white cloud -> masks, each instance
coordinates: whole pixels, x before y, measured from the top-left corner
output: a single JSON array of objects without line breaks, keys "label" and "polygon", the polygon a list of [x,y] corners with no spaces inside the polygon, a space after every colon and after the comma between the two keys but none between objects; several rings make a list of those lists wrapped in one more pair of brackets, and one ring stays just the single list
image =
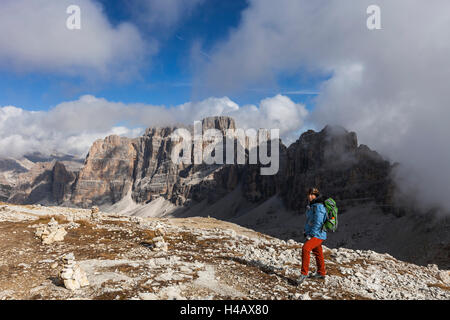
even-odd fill
[{"label": "white cloud", "polygon": [[[450,20],[443,12],[450,11],[450,2],[445,0],[426,1],[416,0],[357,0],[322,0],[318,1],[300,0],[252,0],[249,7],[242,15],[242,22],[226,39],[209,52],[210,58],[199,65],[197,84],[209,84],[216,94],[227,94],[263,82],[271,82],[281,73],[300,69],[314,75],[331,75],[330,79],[323,84],[316,101],[316,107],[309,119],[319,129],[327,123],[339,124],[357,132],[361,141],[393,160],[401,162],[408,174],[400,175],[401,186],[410,191],[410,185],[417,187],[422,204],[426,206],[443,202],[449,197],[450,173],[450,150],[447,146],[450,138],[450,108],[450,92],[447,87],[450,76],[450,42],[448,38]],[[375,3],[381,8],[382,30],[371,31],[366,27],[367,7]]]},{"label": "white cloud", "polygon": [[245,128],[264,128],[268,129],[273,128],[280,129],[280,135],[284,144],[288,145],[298,139],[298,135],[297,131],[304,126],[304,121],[308,114],[308,112],[303,104],[294,103],[290,98],[279,94],[274,97],[264,99],[260,102],[259,107],[252,105],[247,105],[231,112],[226,113],[235,118],[238,124]]},{"label": "white cloud", "polygon": [[192,123],[196,120],[200,120],[206,117],[211,116],[225,115],[231,117],[235,120],[238,127],[246,129],[252,128],[257,129],[261,128],[270,129],[280,129],[280,136],[285,144],[289,144],[299,137],[294,135],[298,129],[303,127],[305,118],[307,117],[308,113],[304,105],[295,103],[288,97],[281,95],[277,95],[274,97],[263,99],[258,106],[254,105],[248,105],[240,106],[227,97],[219,98],[209,98],[199,102],[191,102],[178,106],[173,109],[177,122],[186,123]]},{"label": "white cloud", "polygon": [[112,26],[107,19],[100,5],[92,0],[77,0],[76,4],[81,8],[81,30],[69,30],[66,26],[66,21],[69,16],[66,12],[67,7],[76,2],[69,0],[42,0],[38,1],[20,0],[2,0],[0,14],[0,68],[22,72],[36,71],[41,72],[48,72],[72,76],[107,77],[111,76],[123,78],[135,73],[143,63],[146,56],[156,52],[156,42],[145,43],[136,27],[128,23],[122,23],[117,26]]},{"label": "white cloud", "polygon": [[[27,153],[40,152],[44,154],[49,154],[61,152],[80,156],[86,153],[87,149],[94,140],[104,137],[110,134],[119,134],[129,136],[134,136],[138,133],[136,129],[130,129],[113,125],[114,121],[110,121],[110,127],[100,125],[90,128],[89,118],[93,116],[88,112],[89,108],[80,107],[79,112],[84,114],[79,114],[78,118],[73,118],[70,108],[67,109],[66,122],[58,111],[59,106],[49,112],[43,111],[36,112],[32,111],[28,111],[10,106],[0,108],[0,156],[5,157],[12,157],[19,158]],[[71,122],[71,124],[66,131],[65,125]],[[99,114],[94,118],[99,119]],[[81,98],[79,103],[83,103]]]},{"label": "white cloud", "polygon": [[47,111],[28,111],[12,106],[0,107],[0,157],[19,157],[25,154],[37,151],[44,154],[63,153],[84,156],[93,142],[108,135],[114,134],[130,137],[136,137],[142,134],[145,128],[152,126],[162,126],[180,123],[191,125],[196,121],[209,116],[226,115],[231,116],[236,120],[239,127],[246,128],[280,128],[280,136],[290,139],[293,131],[302,126],[307,111],[303,105],[294,103],[287,97],[279,95],[262,100],[259,106],[249,105],[241,107],[227,97],[219,98],[210,98],[197,102],[190,102],[169,108],[162,106],[139,104],[126,104],[118,102],[111,102],[104,99],[86,95],[74,101],[64,102]]}]

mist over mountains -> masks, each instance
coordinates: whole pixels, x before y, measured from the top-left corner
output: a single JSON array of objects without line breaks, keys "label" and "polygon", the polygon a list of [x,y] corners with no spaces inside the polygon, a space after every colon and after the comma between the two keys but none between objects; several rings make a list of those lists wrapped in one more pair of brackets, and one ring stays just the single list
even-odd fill
[{"label": "mist over mountains", "polygon": [[304,120],[308,112],[303,104],[294,103],[290,98],[280,95],[264,99],[257,105],[248,105],[240,106],[227,97],[217,98],[212,97],[201,101],[186,103],[172,107],[143,104],[129,104],[114,102],[89,95],[85,95],[74,101],[64,102],[47,111],[28,111],[14,106],[0,107],[0,156],[19,158],[26,154],[37,152],[48,155],[59,153],[70,154],[80,157],[85,157],[89,148],[95,140],[100,139],[112,134],[130,137],[136,137],[143,134],[148,126],[191,125],[196,121],[211,116],[230,116],[236,119],[239,128],[278,128],[284,141],[290,143],[297,139],[299,130],[304,124]]},{"label": "mist over mountains", "polygon": [[[358,133],[361,143],[369,145],[391,161],[402,163],[397,173],[397,181],[405,194],[414,193],[419,201],[415,204],[425,210],[437,205],[445,207],[445,199],[449,199],[450,169],[450,148],[445,147],[450,136],[448,123],[450,98],[448,89],[450,45],[446,40],[450,22],[442,12],[450,9],[450,2],[439,0],[428,3],[418,0],[391,0],[332,1],[286,0],[279,2],[254,0],[243,14],[239,27],[224,41],[217,44],[208,59],[203,59],[198,65],[197,92],[232,93],[256,84],[275,82],[278,75],[296,70],[325,79],[317,88],[318,93],[311,114],[305,121],[317,131],[328,124],[339,125]],[[374,3],[381,8],[381,29],[372,31],[366,28],[366,9]]]},{"label": "mist over mountains", "polygon": [[[7,158],[21,159],[24,155],[39,154],[44,158],[60,160],[55,154],[70,154],[77,158],[83,159],[93,142],[111,134],[135,138],[144,133],[144,128],[148,126],[191,125],[195,120],[214,115],[233,116],[239,128],[279,128],[282,141],[287,146],[296,141],[303,128],[310,126],[311,120],[319,123],[326,119],[332,123],[337,121],[324,114],[319,118],[322,108],[309,112],[304,105],[295,103],[286,96],[279,95],[261,101],[259,106],[249,105],[239,106],[228,98],[211,98],[198,102],[192,102],[168,108],[163,106],[152,106],[140,104],[132,104],[114,103],[91,96],[83,96],[79,100],[63,103],[48,111],[27,111],[14,107],[0,107],[0,156]],[[424,152],[430,148],[438,148],[441,144],[423,142],[426,147],[418,147],[428,134],[422,131],[421,135],[407,143],[401,140],[407,136],[404,131],[407,127],[399,127],[399,133],[388,140],[382,135],[374,133],[368,135],[365,128],[360,128],[360,140],[369,142],[384,157],[391,161],[400,163],[392,174],[397,184],[399,201],[414,201],[413,205],[422,211],[439,210],[446,207],[444,194],[446,189],[444,185],[447,170],[441,170],[445,165],[445,149],[439,148],[440,156],[428,158],[434,151]],[[363,123],[356,119],[349,127]],[[434,140],[442,138],[446,135],[435,135]],[[405,149],[410,149],[409,145],[415,146],[410,152]],[[430,160],[434,165],[424,165]],[[97,114],[103,115],[100,122]],[[356,113],[349,113],[348,117],[352,117]],[[406,197],[411,200],[401,200]]]}]

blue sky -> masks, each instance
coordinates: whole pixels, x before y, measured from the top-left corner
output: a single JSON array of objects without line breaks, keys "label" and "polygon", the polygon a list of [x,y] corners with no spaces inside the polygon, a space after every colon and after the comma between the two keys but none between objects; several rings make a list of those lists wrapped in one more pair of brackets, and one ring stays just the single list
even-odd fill
[{"label": "blue sky", "polygon": [[[230,33],[240,26],[242,12],[250,5],[244,0],[210,0],[202,1],[168,28],[157,24],[147,25],[144,16],[137,15],[131,1],[123,0],[96,0],[103,8],[103,12],[112,26],[116,27],[122,23],[131,23],[136,26],[145,41],[158,40],[158,49],[156,54],[146,57],[147,63],[140,65],[138,74],[123,81],[116,81],[113,76],[105,79],[90,81],[79,75],[68,75],[39,70],[23,71],[0,66],[0,105],[11,105],[30,110],[46,110],[64,101],[74,100],[86,94],[102,97],[110,101],[129,103],[139,102],[148,104],[172,106],[191,101],[201,100],[211,96],[227,96],[239,104],[257,104],[261,99],[281,93],[290,97],[294,101],[312,105],[318,86],[325,78],[308,76],[298,70],[276,74],[276,82],[266,83],[262,86],[250,84],[234,91],[216,91],[212,93],[207,90],[193,90],[193,80],[196,70],[192,63],[192,49],[196,44],[200,48],[198,52],[207,60],[210,52],[219,43],[226,40]],[[303,94],[298,93],[303,90]]]}]

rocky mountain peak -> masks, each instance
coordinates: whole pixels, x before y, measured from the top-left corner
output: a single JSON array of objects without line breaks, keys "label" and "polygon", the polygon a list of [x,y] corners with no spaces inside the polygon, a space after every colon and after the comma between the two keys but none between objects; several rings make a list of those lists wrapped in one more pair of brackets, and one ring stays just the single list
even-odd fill
[{"label": "rocky mountain peak", "polygon": [[202,122],[202,127],[203,131],[207,130],[208,129],[217,129],[223,132],[228,129],[236,129],[236,124],[234,119],[230,117],[226,116],[217,116],[213,117],[208,117],[203,119]]},{"label": "rocky mountain peak", "polygon": [[328,125],[319,132],[313,130],[309,130],[303,133],[297,141],[293,144],[291,149],[299,148],[314,150],[322,155],[321,160],[324,160],[324,156],[327,154],[335,153],[335,155],[340,155],[346,153],[355,152],[358,146],[358,141],[356,133],[347,131],[346,129],[340,126],[334,126]]},{"label": "rocky mountain peak", "polygon": [[136,148],[135,144],[136,140],[115,135],[111,135],[102,140],[96,140],[90,149],[83,167],[80,171],[75,182],[70,200],[74,204],[80,206],[90,206],[94,204],[101,204],[107,202],[117,202],[126,195],[132,184],[134,165],[136,158]]},{"label": "rocky mountain peak", "polygon": [[176,126],[155,127],[150,127],[146,129],[144,136],[151,136],[149,137],[156,136],[165,138],[168,137],[178,128],[187,127],[181,124]]},{"label": "rocky mountain peak", "polygon": [[[236,124],[234,119],[230,117],[226,116],[214,116],[204,118],[200,121],[201,123],[201,128],[203,132],[209,129],[217,129],[224,133],[228,129],[236,129]],[[194,128],[194,124],[186,124],[178,123],[180,124],[173,125],[150,127],[146,129],[144,136],[157,136],[165,138],[169,137],[176,129],[180,128],[184,128],[193,133]]]}]

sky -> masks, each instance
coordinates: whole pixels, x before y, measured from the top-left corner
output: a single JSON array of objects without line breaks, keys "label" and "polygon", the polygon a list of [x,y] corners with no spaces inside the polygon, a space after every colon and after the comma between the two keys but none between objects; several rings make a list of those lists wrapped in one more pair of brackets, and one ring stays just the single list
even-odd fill
[{"label": "sky", "polygon": [[[450,3],[446,0],[245,0],[114,0],[1,0],[0,5],[0,156],[21,157],[25,152],[39,151],[44,153],[61,152],[84,156],[92,142],[109,134],[138,136],[149,126],[179,122],[188,123],[206,116],[231,115],[241,127],[279,128],[284,144],[294,142],[304,130],[311,128],[319,130],[327,124],[337,124],[357,133],[360,142],[376,150],[388,159],[402,164],[395,174],[403,193],[417,193],[425,206],[443,202],[449,197],[450,169],[450,148],[446,147],[450,137],[450,92],[448,88],[450,69]],[[69,30],[66,25],[69,5],[77,5],[80,9],[81,29]],[[373,4],[380,10],[377,14],[367,9]],[[372,28],[374,19],[379,22],[379,28]]]},{"label": "sky", "polygon": [[[39,57],[24,57],[17,60],[17,66],[12,67],[8,62],[8,54],[4,52],[3,65],[0,71],[0,105],[14,105],[29,110],[45,110],[65,101],[74,100],[83,95],[89,94],[115,101],[127,103],[139,103],[177,105],[194,100],[201,100],[210,96],[209,90],[202,90],[202,84],[196,84],[200,89],[193,89],[193,81],[196,71],[194,64],[196,59],[208,59],[208,52],[218,43],[225,40],[240,23],[242,12],[248,8],[249,4],[246,0],[225,1],[221,0],[171,0],[157,1],[137,0],[131,1],[119,0],[59,1],[44,1],[57,17],[51,25],[42,27],[42,31],[36,30],[31,31],[16,23],[4,22],[5,48],[10,40],[7,30],[11,28],[17,29],[13,36],[25,39],[33,37],[49,43],[49,48],[60,44],[59,39],[84,31],[89,32],[94,29],[101,29],[106,37],[125,24],[130,24],[136,29],[129,34],[138,33],[141,39],[134,41],[123,40],[122,46],[147,46],[141,50],[130,50],[123,54],[128,61],[122,62],[121,70],[109,65],[111,72],[105,74],[94,65],[95,76],[91,72],[88,77],[81,69],[90,64],[85,60],[81,65],[73,61],[74,55],[83,54],[87,46],[91,46],[94,39],[80,41],[80,46],[67,55],[67,61],[53,68],[49,66],[39,68]],[[318,81],[309,78],[299,79],[288,74],[279,74],[279,83],[260,86],[246,85],[238,92],[228,93],[229,97],[240,104],[255,103],[268,96],[284,92],[294,92],[303,88],[313,93]],[[69,32],[65,28],[64,22],[69,16],[64,9],[70,4],[79,4],[81,11],[81,30]],[[20,0],[22,8],[13,1],[8,0],[0,6],[11,7],[11,12],[25,16],[31,12],[30,0]],[[41,17],[37,16],[27,27],[31,28],[40,26],[45,18],[45,12],[42,12]],[[107,27],[95,25],[88,30],[89,19],[104,19]],[[311,95],[287,94],[297,101],[307,101]],[[58,26],[60,34],[52,41],[45,36]],[[24,55],[22,50],[31,50],[32,46],[23,44],[18,55]],[[94,5],[100,17],[90,18]],[[85,53],[87,61],[90,55],[98,54],[95,49]],[[105,49],[112,49],[113,45],[106,43]],[[74,67],[80,68],[80,72],[74,71]],[[133,69],[127,74],[130,65]],[[119,63],[122,57],[116,57]],[[25,61],[26,67],[21,67]],[[111,64],[117,63],[111,60]]]}]

